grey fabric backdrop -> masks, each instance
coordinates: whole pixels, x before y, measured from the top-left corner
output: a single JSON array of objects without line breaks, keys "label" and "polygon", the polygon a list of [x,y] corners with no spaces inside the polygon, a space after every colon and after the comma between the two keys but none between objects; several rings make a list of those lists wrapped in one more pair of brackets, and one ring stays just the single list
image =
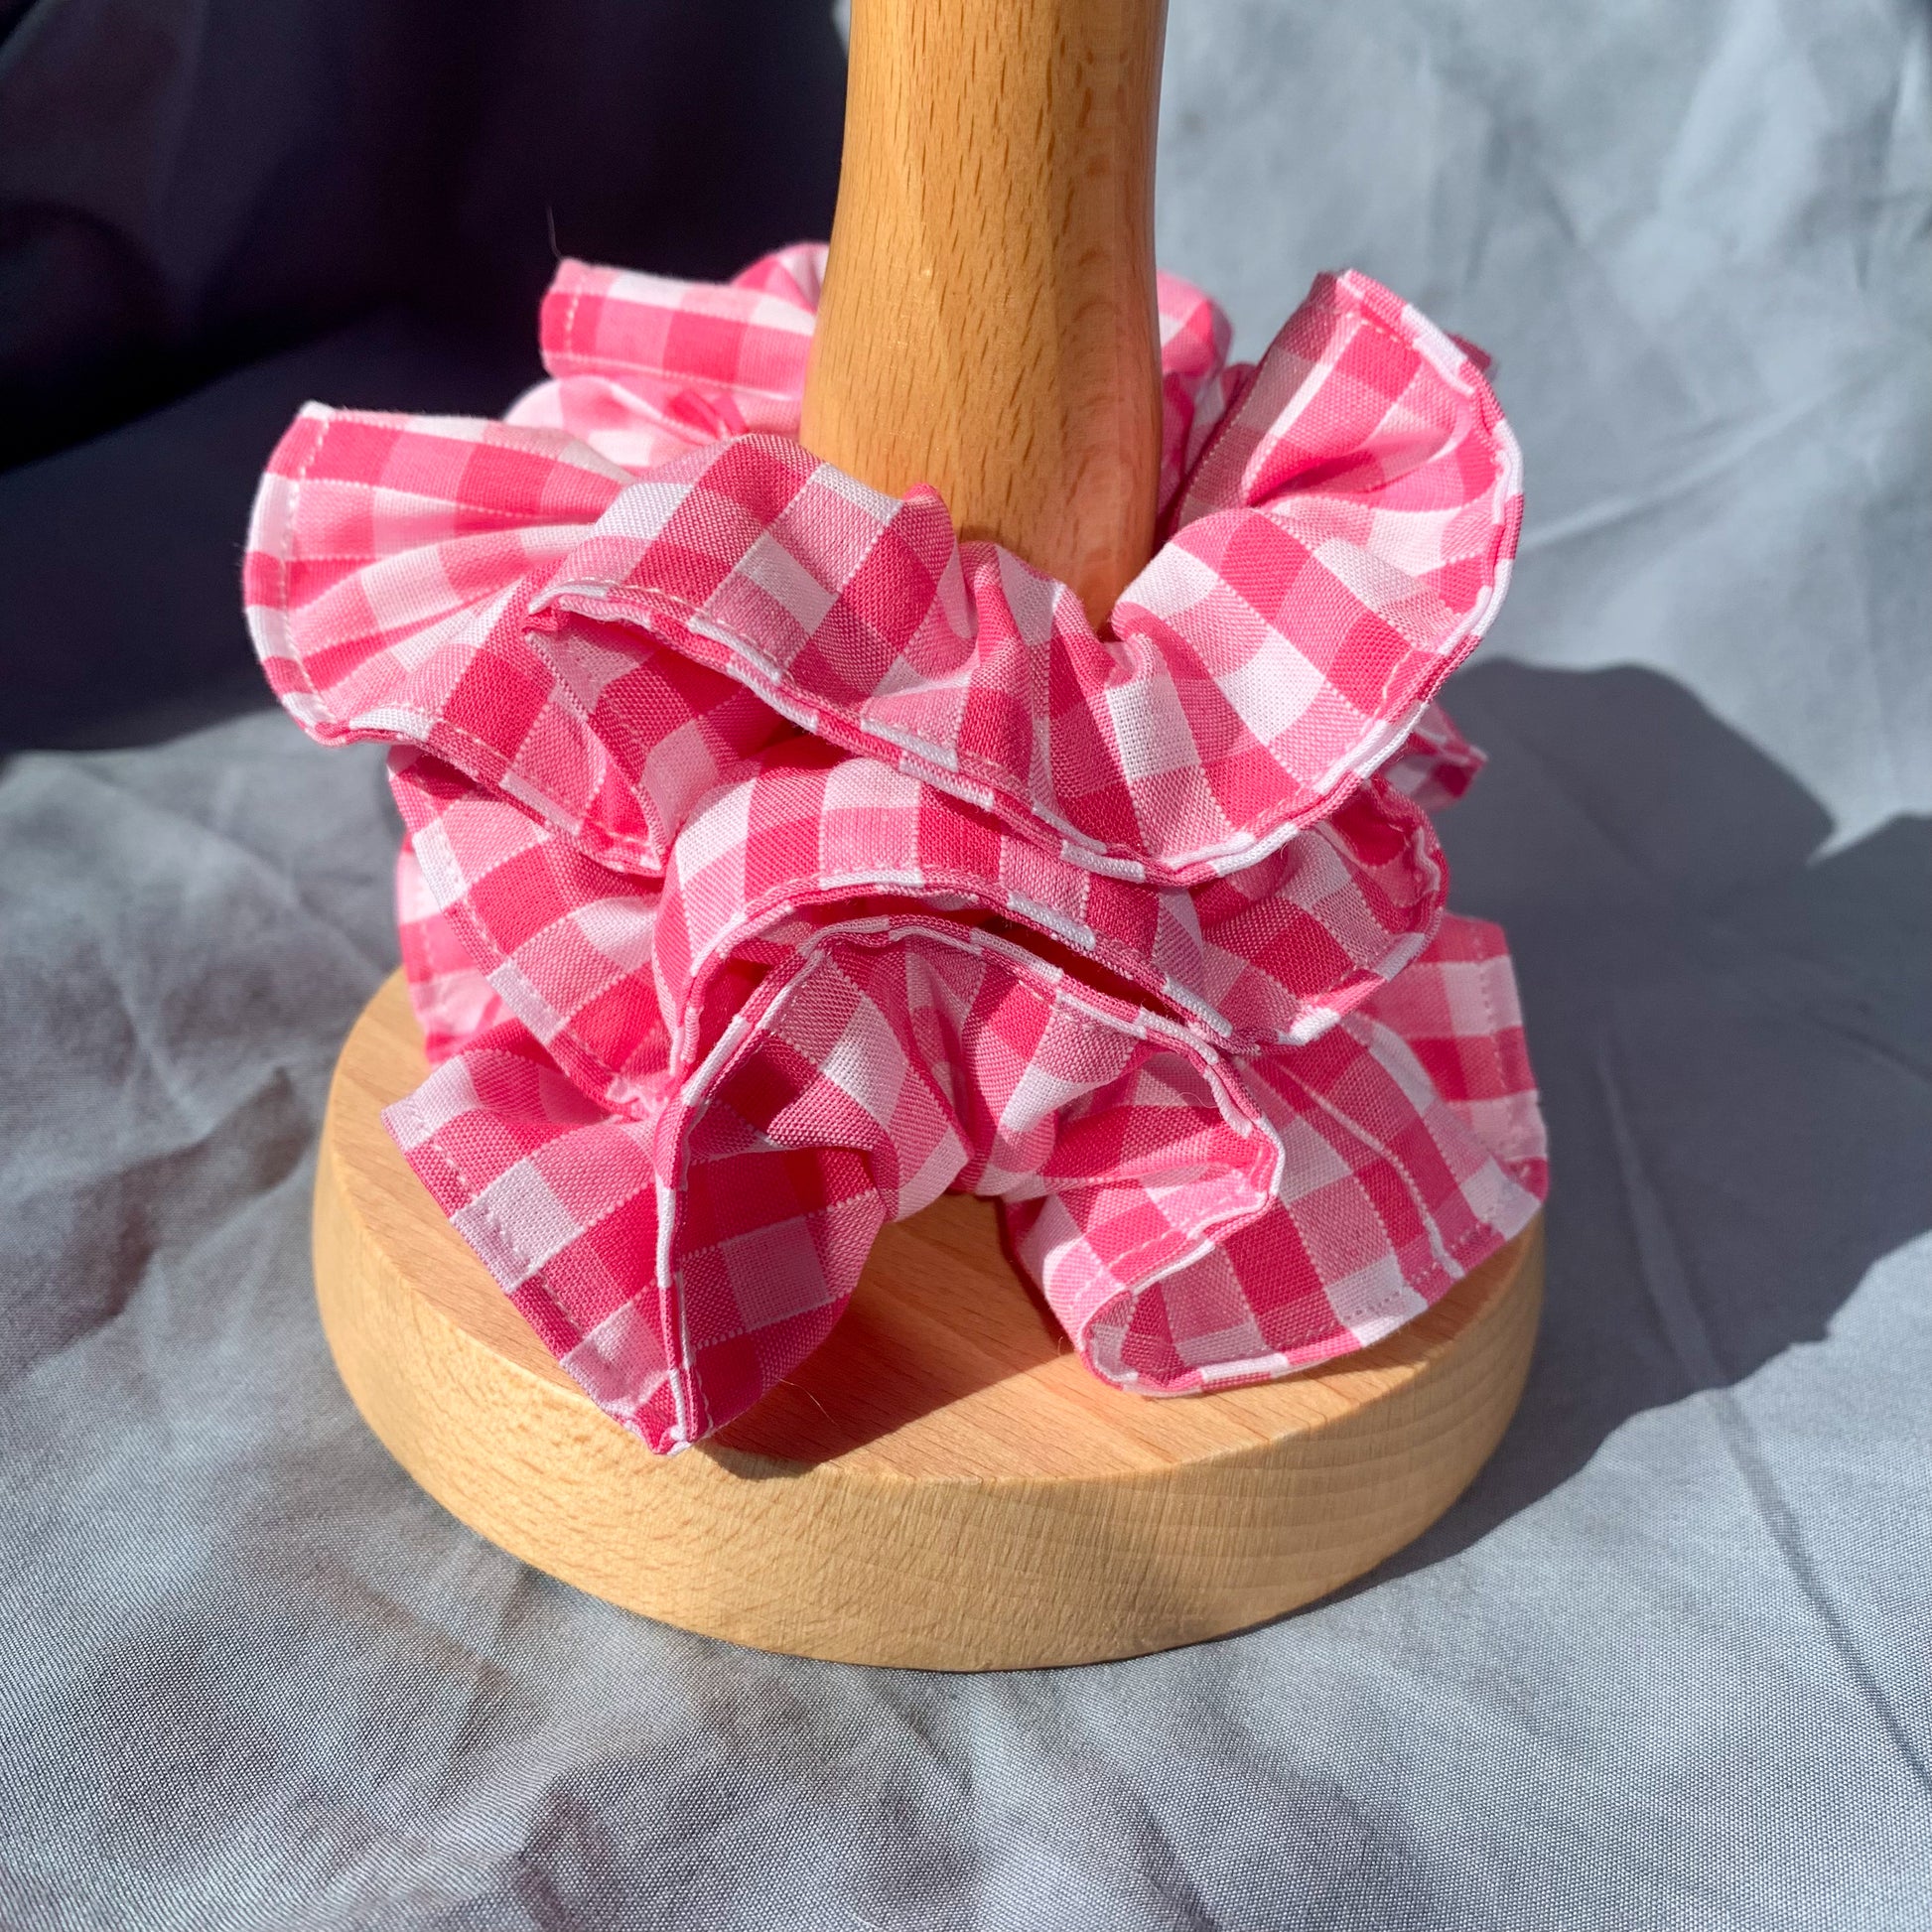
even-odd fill
[{"label": "grey fabric backdrop", "polygon": [[[1356,263],[1486,345],[1528,457],[1530,517],[1512,602],[1450,703],[1494,763],[1446,825],[1461,903],[1510,923],[1556,1146],[1548,1318],[1524,1408],[1491,1466],[1438,1530],[1338,1601],[1197,1650],[1089,1670],[954,1679],[776,1660],[632,1619],[532,1574],[454,1524],[391,1466],[336,1385],[312,1309],[305,1229],[314,1131],[335,1044],[394,957],[386,875],[395,834],[373,754],[320,754],[271,714],[129,750],[19,757],[0,775],[0,1921],[9,1927],[1156,1929],[1920,1927],[1932,1922],[1932,401],[1928,33],[1916,6],[1662,0],[1608,7],[1173,0],[1160,198],[1164,257],[1224,293],[1252,352],[1319,265]],[[269,385],[353,369],[408,376],[409,354],[367,340],[282,368]],[[194,408],[231,424],[252,374]]]}]

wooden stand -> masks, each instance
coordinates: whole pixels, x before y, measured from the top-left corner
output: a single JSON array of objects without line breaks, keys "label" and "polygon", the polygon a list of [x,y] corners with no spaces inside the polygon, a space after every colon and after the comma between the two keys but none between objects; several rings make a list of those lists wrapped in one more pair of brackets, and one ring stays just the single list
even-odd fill
[{"label": "wooden stand", "polygon": [[1139,1654],[1244,1628],[1310,1601],[1353,1579],[1418,1535],[1450,1504],[1494,1448],[1516,1404],[1533,1346],[1543,1275],[1540,1222],[1429,1312],[1378,1346],[1322,1373],[1213,1396],[1157,1401],[1112,1390],[1093,1378],[1001,1255],[990,1204],[953,1196],[882,1234],[849,1312],[803,1370],[719,1437],[664,1459],[602,1415],[549,1357],[408,1170],[377,1117],[428,1071],[399,977],[367,1008],[341,1056],[325,1125],[316,1197],[315,1264],[324,1324],[345,1382],[372,1429],[422,1487],[473,1528],[528,1562],[609,1600],[687,1628],[759,1647],[850,1662],[974,1669],[1065,1664]]},{"label": "wooden stand", "polygon": [[[549,1357],[410,1173],[377,1117],[427,1072],[403,988],[393,980],[367,1009],[343,1052],[326,1123],[316,1194],[315,1267],[324,1322],[345,1382],[373,1429],[417,1480],[465,1522],[529,1562],[612,1601],[713,1636],[825,1659],[954,1669],[1037,1666],[1137,1655],[1276,1617],[1359,1576],[1431,1524],[1474,1475],[1514,1412],[1533,1344],[1541,1288],[1540,1222],[1407,1329],[1333,1369],[1261,1388],[1163,1402],[1111,1390],[1086,1371],[1002,1254],[991,1204],[951,1196],[881,1235],[851,1310],[804,1369],[719,1437],[664,1461],[601,1415]],[[989,535],[1077,589],[1097,621],[1150,552],[1161,428],[1151,210],[1163,0],[855,0],[844,178],[805,400],[806,445],[882,489],[935,483],[968,534]]]}]

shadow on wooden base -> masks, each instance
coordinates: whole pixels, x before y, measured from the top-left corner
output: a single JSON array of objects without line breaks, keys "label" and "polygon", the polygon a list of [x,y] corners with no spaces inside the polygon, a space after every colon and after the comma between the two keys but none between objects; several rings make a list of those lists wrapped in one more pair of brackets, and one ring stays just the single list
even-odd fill
[{"label": "shadow on wooden base", "polygon": [[718,1438],[663,1460],[600,1413],[551,1359],[411,1174],[377,1116],[426,1074],[418,1033],[399,976],[384,986],[358,1021],[340,1059],[325,1123],[315,1205],[315,1268],[323,1321],[342,1376],[370,1427],[413,1477],[461,1520],[513,1554],[595,1595],[682,1627],[765,1649],[851,1662],[965,1670],[1057,1665],[1143,1654],[1244,1628],[1320,1597],[1367,1571],[1436,1521],[1490,1454],[1517,1404],[1534,1342],[1543,1282],[1541,1220],[1411,1325],[1371,1350],[1286,1382],[1200,1397],[1157,1401],[1109,1389],[1086,1370],[1002,1255],[991,1204],[953,1195],[881,1235],[850,1311],[802,1371]]}]

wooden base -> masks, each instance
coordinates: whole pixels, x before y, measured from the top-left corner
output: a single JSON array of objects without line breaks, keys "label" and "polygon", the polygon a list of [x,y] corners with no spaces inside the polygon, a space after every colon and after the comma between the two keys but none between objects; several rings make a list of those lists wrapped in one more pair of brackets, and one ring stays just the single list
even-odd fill
[{"label": "wooden base", "polygon": [[463,1521],[522,1559],[601,1597],[686,1628],[776,1651],[854,1662],[961,1670],[1055,1665],[1141,1654],[1247,1627],[1317,1598],[1367,1571],[1439,1518],[1493,1449],[1520,1396],[1542,1298],[1541,1221],[1398,1335],[1330,1369],[1259,1388],[1168,1401],[1121,1394],[1092,1377],[1003,1257],[990,1204],[954,1196],[882,1234],[852,1306],[827,1344],[788,1382],[718,1438],[663,1460],[600,1413],[545,1352],[403,1164],[377,1114],[425,1076],[420,1040],[399,976],[378,992],[344,1047],[325,1122],[315,1207],[315,1267],[323,1322],[345,1383],[377,1436],[418,1482]]}]

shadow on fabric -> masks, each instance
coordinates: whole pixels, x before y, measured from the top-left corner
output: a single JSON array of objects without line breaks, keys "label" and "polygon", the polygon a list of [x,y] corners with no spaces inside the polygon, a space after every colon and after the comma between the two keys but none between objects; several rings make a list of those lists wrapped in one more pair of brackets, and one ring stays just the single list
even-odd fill
[{"label": "shadow on fabric", "polygon": [[[1899,817],[1859,843],[1826,853],[1832,823],[1813,796],[1670,678],[1645,668],[1575,672],[1497,663],[1457,677],[1448,695],[1456,720],[1492,758],[1468,798],[1441,816],[1457,909],[1502,920],[1511,936],[1553,1148],[1546,1304],[1537,1354],[1520,1412],[1490,1464],[1441,1524],[1372,1575],[1369,1585],[1452,1555],[1566,1480],[1629,1417],[1744,1378],[1791,1347],[1820,1339],[1870,1264],[1932,1225],[1932,820]],[[903,1337],[877,1333],[864,1287],[831,1342],[720,1444],[813,1460],[850,1449],[1043,1361],[1066,1345],[1035,1296],[1002,1315],[1002,1348],[970,1351],[914,1382],[879,1371]]]},{"label": "shadow on fabric", "polygon": [[1932,1225],[1932,819],[1899,816],[1856,843],[1827,852],[1831,820],[1803,787],[1668,677],[1637,667],[1579,673],[1492,663],[1455,679],[1447,695],[1455,718],[1492,760],[1468,799],[1442,817],[1457,908],[1503,920],[1511,936],[1553,1147],[1547,1298],[1541,1339],[1520,1411],[1491,1462],[1446,1519],[1355,1588],[1426,1568],[1458,1552],[1568,1479],[1627,1418],[1747,1377],[1788,1349],[1820,1340],[1870,1265]]}]

